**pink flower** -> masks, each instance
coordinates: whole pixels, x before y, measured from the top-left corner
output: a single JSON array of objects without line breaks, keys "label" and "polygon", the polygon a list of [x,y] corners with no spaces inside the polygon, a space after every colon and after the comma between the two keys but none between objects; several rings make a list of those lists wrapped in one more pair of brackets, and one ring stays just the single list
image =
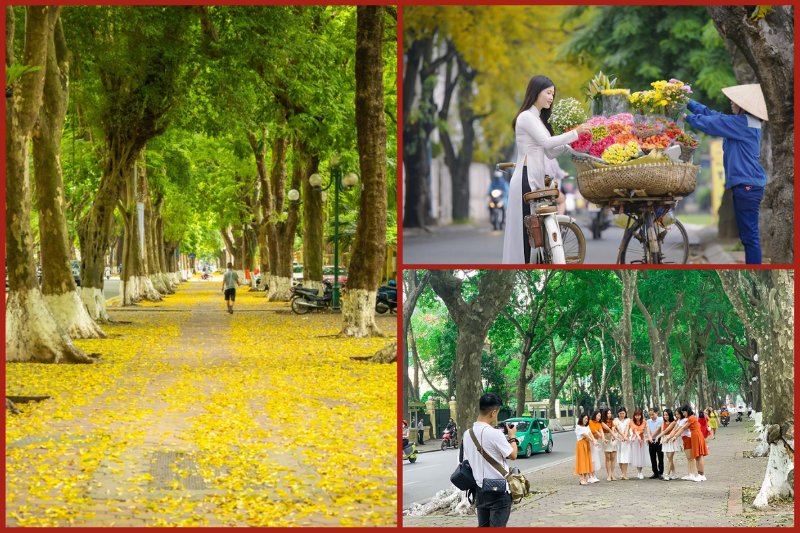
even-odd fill
[{"label": "pink flower", "polygon": [[625,125],[634,125],[634,119],[632,113],[621,113],[608,117],[608,124],[615,123],[619,123]]},{"label": "pink flower", "polygon": [[591,147],[592,143],[592,137],[591,133],[583,133],[579,135],[579,139],[569,145],[576,151],[585,153],[588,152]]},{"label": "pink flower", "polygon": [[589,118],[588,124],[593,127],[600,126],[604,126],[608,123],[606,117],[600,116],[595,116],[590,119]]},{"label": "pink flower", "polygon": [[598,158],[602,156],[603,152],[610,146],[614,144],[614,140],[613,136],[609,135],[596,143],[590,148],[589,153],[593,156]]}]

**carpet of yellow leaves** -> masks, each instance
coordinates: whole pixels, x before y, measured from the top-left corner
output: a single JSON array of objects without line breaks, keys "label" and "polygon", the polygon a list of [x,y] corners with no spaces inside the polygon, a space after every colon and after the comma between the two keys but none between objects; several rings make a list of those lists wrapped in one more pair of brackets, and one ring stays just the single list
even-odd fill
[{"label": "carpet of yellow leaves", "polygon": [[[7,394],[53,396],[45,402],[21,405],[22,415],[6,415],[7,525],[31,526],[166,525],[199,526],[396,525],[397,489],[395,445],[396,366],[353,361],[349,357],[369,355],[384,346],[388,339],[349,339],[334,337],[341,325],[341,315],[313,314],[300,317],[289,313],[286,303],[267,303],[259,293],[238,292],[235,315],[227,315],[216,283],[190,283],[161,303],[144,304],[132,312],[111,311],[115,318],[132,322],[104,326],[110,339],[77,341],[84,350],[103,354],[97,365],[7,364]],[[151,466],[155,452],[176,451],[191,461],[172,465],[172,479],[154,479]],[[205,490],[185,486],[190,476],[201,476]],[[380,323],[393,336],[393,319]]]}]

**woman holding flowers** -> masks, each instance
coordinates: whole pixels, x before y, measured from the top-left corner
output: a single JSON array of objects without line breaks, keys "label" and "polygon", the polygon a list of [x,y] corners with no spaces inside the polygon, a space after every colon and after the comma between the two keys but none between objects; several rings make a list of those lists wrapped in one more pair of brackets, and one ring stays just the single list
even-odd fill
[{"label": "woman holding flowers", "polygon": [[725,172],[725,187],[732,191],[735,215],[741,241],[744,246],[746,264],[761,264],[762,259],[758,225],[759,209],[767,178],[764,170],[759,163],[762,132],[762,121],[768,121],[767,107],[759,84],[724,87],[722,91],[731,101],[732,115],[716,112],[693,100],[689,101],[688,108],[693,114],[686,116],[686,121],[694,128],[707,134],[723,138],[723,164]]},{"label": "woman holding flowers", "polygon": [[531,214],[529,206],[522,201],[523,193],[544,187],[545,157],[554,158],[566,149],[566,145],[577,140],[580,133],[590,133],[592,128],[585,124],[580,125],[574,130],[555,136],[548,121],[555,94],[555,87],[553,82],[545,76],[534,76],[529,82],[523,103],[512,124],[515,130],[517,154],[516,168],[511,180],[502,262],[506,264],[526,264],[530,262],[531,250],[524,226],[524,217]]}]

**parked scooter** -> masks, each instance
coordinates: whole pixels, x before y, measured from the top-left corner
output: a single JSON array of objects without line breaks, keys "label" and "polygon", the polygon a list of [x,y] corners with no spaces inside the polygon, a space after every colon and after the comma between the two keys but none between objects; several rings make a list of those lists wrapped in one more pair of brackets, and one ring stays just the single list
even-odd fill
[{"label": "parked scooter", "polygon": [[291,304],[292,311],[297,314],[304,314],[314,309],[321,310],[329,308],[332,303],[332,285],[328,281],[323,281],[324,287],[324,293],[321,297],[317,290],[300,286],[292,287],[291,290],[292,293]]},{"label": "parked scooter", "polygon": [[458,448],[457,435],[455,434],[455,430],[450,430],[446,429],[443,435],[441,443],[441,450],[444,450],[450,447],[454,448]]},{"label": "parked scooter", "polygon": [[417,458],[417,450],[415,442],[411,442],[403,447],[403,460],[407,460],[411,463],[415,462]]},{"label": "parked scooter", "polygon": [[375,310],[379,314],[384,314],[388,312],[396,313],[397,305],[397,289],[395,280],[390,280],[388,284],[380,287],[377,292]]}]

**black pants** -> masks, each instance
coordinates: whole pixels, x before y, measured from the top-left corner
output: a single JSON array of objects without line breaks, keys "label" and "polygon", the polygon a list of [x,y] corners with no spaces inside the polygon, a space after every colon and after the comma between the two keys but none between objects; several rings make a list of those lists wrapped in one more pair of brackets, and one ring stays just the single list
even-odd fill
[{"label": "black pants", "polygon": [[510,493],[504,493],[484,492],[479,487],[476,491],[476,501],[478,521],[478,527],[505,527],[510,516],[512,501]]},{"label": "black pants", "polygon": [[[525,217],[531,215],[531,210],[529,205],[522,199],[522,217],[523,232],[522,230],[525,264],[530,264],[531,248],[530,241],[527,230],[524,224]],[[524,165],[522,175],[522,196],[531,191],[530,185],[528,180],[527,165]]]},{"label": "black pants", "polygon": [[424,444],[423,437],[424,430],[418,430],[417,435],[418,438],[417,439],[418,444],[422,445]]},{"label": "black pants", "polygon": [[662,476],[664,472],[664,454],[662,451],[662,447],[661,443],[651,443],[648,444],[652,471],[654,475]]}]

